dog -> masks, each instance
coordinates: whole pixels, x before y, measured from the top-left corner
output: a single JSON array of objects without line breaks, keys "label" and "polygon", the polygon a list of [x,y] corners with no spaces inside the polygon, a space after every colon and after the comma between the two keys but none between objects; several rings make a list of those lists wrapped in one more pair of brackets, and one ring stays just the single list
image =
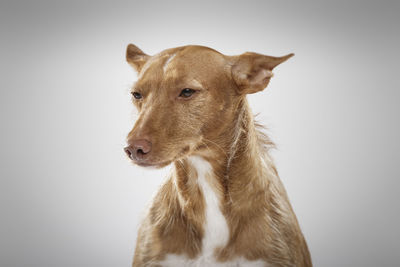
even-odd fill
[{"label": "dog", "polygon": [[157,193],[140,227],[132,267],[149,266],[177,267],[184,266],[252,266],[312,266],[309,250],[269,152],[273,144],[254,119],[245,95],[262,91],[269,83],[275,67],[294,55],[275,57],[249,52],[236,56],[226,56],[208,47],[191,45],[164,50],[158,54],[150,56],[133,44],[127,46],[126,59],[137,73],[137,79],[132,88],[132,100],[139,113],[138,119],[127,137],[127,146],[124,150],[132,162],[140,166],[161,168],[173,163],[172,173]]}]

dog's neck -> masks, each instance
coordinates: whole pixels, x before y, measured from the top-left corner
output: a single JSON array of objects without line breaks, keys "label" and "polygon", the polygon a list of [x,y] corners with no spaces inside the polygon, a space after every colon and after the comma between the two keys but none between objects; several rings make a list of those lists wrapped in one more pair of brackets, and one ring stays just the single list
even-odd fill
[{"label": "dog's neck", "polygon": [[[265,190],[270,180],[269,177],[277,176],[276,170],[266,150],[262,146],[259,134],[256,128],[251,111],[245,97],[238,105],[233,123],[226,129],[220,133],[219,137],[212,140],[203,140],[207,148],[206,152],[199,155],[212,166],[211,180],[214,190],[218,191],[222,201],[226,203],[239,202],[251,205],[252,201],[247,201],[255,194],[253,192]],[[194,201],[198,196],[195,192],[197,170],[190,158],[175,162],[176,184],[180,198],[184,200],[182,203]]]}]

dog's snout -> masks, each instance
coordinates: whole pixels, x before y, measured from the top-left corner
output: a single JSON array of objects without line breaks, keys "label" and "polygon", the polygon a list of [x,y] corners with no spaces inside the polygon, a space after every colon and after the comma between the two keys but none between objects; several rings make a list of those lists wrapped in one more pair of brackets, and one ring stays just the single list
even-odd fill
[{"label": "dog's snout", "polygon": [[142,160],[150,153],[151,149],[151,142],[145,139],[141,139],[139,140],[135,140],[130,143],[129,146],[125,147],[124,150],[130,159],[135,160]]}]

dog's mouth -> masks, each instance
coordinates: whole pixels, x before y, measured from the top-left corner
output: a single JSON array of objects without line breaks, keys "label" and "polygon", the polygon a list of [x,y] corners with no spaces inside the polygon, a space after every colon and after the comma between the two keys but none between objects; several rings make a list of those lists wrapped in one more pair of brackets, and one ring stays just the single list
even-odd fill
[{"label": "dog's mouth", "polygon": [[167,157],[165,158],[153,158],[151,157],[139,159],[132,159],[132,162],[137,165],[142,167],[157,168],[163,168],[176,161],[178,161],[191,155],[193,151],[190,145],[188,145],[179,150],[179,151],[176,155]]}]

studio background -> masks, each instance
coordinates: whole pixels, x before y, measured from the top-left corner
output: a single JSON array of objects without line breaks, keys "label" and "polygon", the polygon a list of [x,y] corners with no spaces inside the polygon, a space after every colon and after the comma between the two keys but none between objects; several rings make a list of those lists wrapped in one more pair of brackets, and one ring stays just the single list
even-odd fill
[{"label": "studio background", "polygon": [[259,120],[269,128],[269,134],[279,148],[272,153],[309,246],[315,266],[398,266],[400,261],[399,166],[399,46],[399,1],[180,1],[0,1],[1,50],[0,109],[1,126],[0,151],[0,266],[130,266],[135,245],[137,228],[144,209],[168,172],[168,168],[155,171],[132,166],[124,155],[125,138],[134,123],[135,112],[130,100],[129,87],[137,77],[125,60],[125,50],[128,43],[134,43],[150,55],[167,48],[189,44],[207,45],[229,55],[250,51],[276,56],[294,52],[295,56],[275,69],[275,76],[265,91],[249,97],[254,113],[260,113]]}]

